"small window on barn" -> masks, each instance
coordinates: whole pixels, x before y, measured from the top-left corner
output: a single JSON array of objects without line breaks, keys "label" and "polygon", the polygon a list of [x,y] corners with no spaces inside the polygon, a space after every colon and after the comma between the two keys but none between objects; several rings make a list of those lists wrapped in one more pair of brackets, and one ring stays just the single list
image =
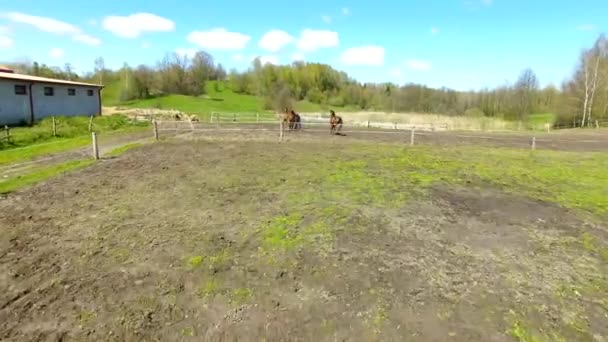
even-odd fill
[{"label": "small window on barn", "polygon": [[68,88],[68,96],[75,96],[76,94],[76,89],[72,88]]},{"label": "small window on barn", "polygon": [[15,85],[14,87],[16,96],[17,95],[26,95],[27,93],[26,86],[24,85]]},{"label": "small window on barn", "polygon": [[54,88],[52,87],[44,87],[44,95],[47,96],[53,96],[54,94]]},{"label": "small window on barn", "polygon": [[87,95],[89,96],[93,96],[94,95],[94,91],[92,89],[88,89],[87,91]]}]

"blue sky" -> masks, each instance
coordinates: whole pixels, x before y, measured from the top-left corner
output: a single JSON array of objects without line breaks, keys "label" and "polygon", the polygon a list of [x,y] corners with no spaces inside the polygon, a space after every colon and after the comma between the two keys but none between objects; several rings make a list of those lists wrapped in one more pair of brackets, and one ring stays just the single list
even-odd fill
[{"label": "blue sky", "polygon": [[119,1],[45,0],[0,0],[0,60],[8,62],[26,58],[53,65],[62,66],[69,61],[78,72],[92,71],[94,58],[103,56],[108,67],[116,68],[126,62],[133,66],[139,64],[153,64],[167,52],[178,51],[185,54],[201,49],[210,53],[227,68],[246,69],[254,56],[262,56],[264,61],[283,64],[302,58],[306,61],[327,63],[363,81],[417,82],[436,87],[445,86],[461,90],[491,87],[514,81],[523,68],[532,67],[543,85],[551,83],[557,85],[572,72],[582,48],[591,46],[599,33],[608,30],[608,0],[397,0],[283,1],[225,1],[201,2],[142,0]]}]

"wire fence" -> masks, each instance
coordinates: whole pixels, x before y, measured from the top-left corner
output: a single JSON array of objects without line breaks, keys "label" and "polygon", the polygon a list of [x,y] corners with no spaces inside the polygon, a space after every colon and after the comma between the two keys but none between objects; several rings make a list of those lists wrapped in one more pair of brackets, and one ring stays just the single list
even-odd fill
[{"label": "wire fence", "polygon": [[[390,129],[369,127],[344,123],[338,132],[350,139],[369,140],[380,142],[407,144],[409,145],[422,144],[459,145],[466,144],[535,149],[546,149],[572,151],[608,151],[608,132],[592,129],[581,129],[568,134],[551,132],[514,132],[504,133],[449,131],[441,131],[429,129],[424,126],[410,125],[407,129],[402,126],[394,126]],[[217,138],[223,134],[241,134],[249,139],[258,136],[277,140],[278,142],[291,141],[318,140],[328,136],[332,136],[329,123],[313,122],[302,122],[300,127],[296,129],[279,120],[272,121],[246,122],[234,122],[227,124],[217,122],[213,124],[198,122],[169,122],[157,121],[154,125],[157,139],[170,131],[175,135],[191,133],[199,137]]]}]

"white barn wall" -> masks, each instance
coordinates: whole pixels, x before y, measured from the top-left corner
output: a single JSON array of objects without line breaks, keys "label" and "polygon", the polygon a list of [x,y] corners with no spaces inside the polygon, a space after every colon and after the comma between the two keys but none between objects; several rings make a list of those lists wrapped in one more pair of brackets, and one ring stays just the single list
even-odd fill
[{"label": "white barn wall", "polygon": [[[99,114],[99,100],[98,89],[91,87],[73,85],[47,84],[39,83],[32,86],[34,114],[35,121],[51,116],[90,116]],[[44,87],[52,87],[54,90],[54,96],[44,96]],[[68,95],[68,88],[76,89],[76,93],[73,97]],[[87,96],[87,89],[93,90],[93,96]]]},{"label": "white barn wall", "polygon": [[[100,103],[99,88],[89,86],[43,83],[33,83],[31,88],[34,116],[34,120],[38,121],[50,116],[85,116],[100,115]],[[17,125],[30,122],[31,117],[30,108],[29,82],[24,80],[4,79],[0,79],[0,125]],[[24,95],[16,95],[14,85],[25,85],[28,93]],[[51,87],[55,90],[53,96],[44,96],[44,87]],[[68,96],[68,88],[76,89],[76,94],[73,96]],[[87,96],[87,90],[93,90],[93,96]]]},{"label": "white barn wall", "polygon": [[0,79],[0,125],[15,125],[30,121],[30,111],[29,96],[28,94],[22,95],[16,95],[14,87],[17,84],[28,86],[26,82],[11,80],[6,80]]}]

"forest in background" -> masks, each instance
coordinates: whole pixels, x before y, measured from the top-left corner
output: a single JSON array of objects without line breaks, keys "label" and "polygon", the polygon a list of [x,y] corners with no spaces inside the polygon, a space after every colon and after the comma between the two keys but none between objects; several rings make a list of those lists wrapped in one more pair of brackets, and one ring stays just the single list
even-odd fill
[{"label": "forest in background", "polygon": [[515,82],[494,88],[475,91],[457,91],[446,88],[434,89],[421,84],[361,83],[345,73],[325,64],[300,62],[284,65],[263,64],[256,58],[247,70],[240,72],[236,70],[227,71],[212,55],[204,51],[199,51],[191,58],[169,52],[154,65],[131,66],[125,63],[119,70],[111,70],[106,67],[102,57],[95,59],[93,70],[83,75],[76,74],[68,63],[62,68],[36,63],[8,63],[19,72],[39,76],[98,83],[106,85],[114,84],[119,87],[117,102],[123,102],[160,97],[170,94],[193,96],[204,96],[207,83],[212,81],[218,92],[225,86],[235,93],[255,96],[264,99],[264,108],[278,110],[302,100],[331,107],[373,111],[426,113],[501,118],[509,120],[525,120],[534,113],[553,113],[556,117],[554,125],[567,127],[593,126],[596,120],[601,122],[608,121],[608,41],[602,33],[592,46],[582,51],[571,75],[564,75],[564,80],[560,85],[541,88],[537,77],[532,69],[522,70]]}]

